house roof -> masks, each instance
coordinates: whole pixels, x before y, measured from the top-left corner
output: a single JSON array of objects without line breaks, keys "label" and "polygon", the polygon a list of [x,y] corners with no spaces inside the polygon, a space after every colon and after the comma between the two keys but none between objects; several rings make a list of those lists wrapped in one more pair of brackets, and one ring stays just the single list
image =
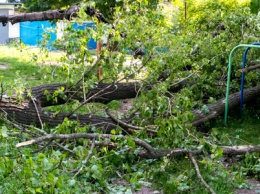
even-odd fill
[{"label": "house roof", "polygon": [[7,3],[2,3],[1,1],[0,5],[21,5],[22,3],[15,2],[11,3],[5,2]]}]

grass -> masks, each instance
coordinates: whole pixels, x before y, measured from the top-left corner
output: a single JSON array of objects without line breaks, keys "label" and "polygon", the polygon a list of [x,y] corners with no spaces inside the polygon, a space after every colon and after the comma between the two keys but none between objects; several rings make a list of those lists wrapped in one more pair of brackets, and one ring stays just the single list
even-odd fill
[{"label": "grass", "polygon": [[227,129],[224,129],[224,131],[229,130],[226,132],[229,132],[230,136],[235,137],[242,140],[237,142],[239,145],[245,144],[260,145],[260,113],[259,108],[254,107],[250,106],[245,106],[244,110],[243,111],[243,115],[241,119],[234,118],[230,118],[230,122]]},{"label": "grass", "polygon": [[0,74],[0,80],[3,85],[7,84],[15,84],[15,80],[20,79],[28,86],[33,86],[43,82],[41,70],[42,70],[42,66],[39,64],[48,64],[48,62],[58,62],[62,55],[61,53],[51,53],[47,55],[43,51],[38,48],[28,47],[24,47],[20,48],[11,46],[0,45],[0,69],[1,67]]},{"label": "grass", "polygon": [[223,122],[223,118],[221,117],[211,124],[209,129],[213,130],[217,130],[222,136],[221,141],[222,144],[233,145],[260,145],[260,104],[256,103],[254,106],[250,105],[245,105],[243,109],[243,114],[241,119],[238,118],[238,111],[232,110],[234,111],[230,111],[228,122],[227,126],[225,126]]}]

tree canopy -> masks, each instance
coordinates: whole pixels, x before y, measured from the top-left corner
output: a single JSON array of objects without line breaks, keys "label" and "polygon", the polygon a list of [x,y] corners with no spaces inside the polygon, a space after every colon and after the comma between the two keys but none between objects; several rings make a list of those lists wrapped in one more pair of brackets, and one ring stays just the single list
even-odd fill
[{"label": "tree canopy", "polygon": [[252,12],[253,13],[258,14],[258,13],[260,10],[260,1],[258,0],[251,0],[250,4],[250,8]]},{"label": "tree canopy", "polygon": [[65,8],[74,4],[81,2],[81,0],[68,0],[64,1],[58,0],[45,0],[47,1],[39,0],[22,0],[23,5],[25,8],[26,12],[47,11],[46,10],[58,9]]}]

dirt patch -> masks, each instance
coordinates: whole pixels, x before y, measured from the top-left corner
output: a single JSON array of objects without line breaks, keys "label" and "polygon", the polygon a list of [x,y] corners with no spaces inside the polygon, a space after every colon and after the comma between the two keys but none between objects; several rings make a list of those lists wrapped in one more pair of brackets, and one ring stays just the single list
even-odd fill
[{"label": "dirt patch", "polygon": [[0,70],[4,70],[9,68],[10,67],[6,64],[0,64]]},{"label": "dirt patch", "polygon": [[119,109],[117,110],[117,114],[124,114],[129,113],[127,112],[131,109],[132,105],[132,99],[125,99],[123,100],[119,100],[121,101],[121,105]]},{"label": "dirt patch", "polygon": [[252,188],[250,189],[236,189],[235,194],[260,194],[260,181],[255,180],[251,179],[250,179],[245,182],[247,182],[252,185]]},{"label": "dirt patch", "polygon": [[[235,194],[260,194],[260,181],[255,180],[251,179],[250,179],[245,182],[247,182],[252,185],[252,188],[248,189],[237,189],[235,190]],[[134,194],[158,194],[162,193],[160,191],[156,191],[148,187],[143,186],[139,191],[134,192]]]},{"label": "dirt patch", "polygon": [[159,194],[162,192],[156,191],[148,187],[143,187],[138,191],[133,193],[136,194]]}]

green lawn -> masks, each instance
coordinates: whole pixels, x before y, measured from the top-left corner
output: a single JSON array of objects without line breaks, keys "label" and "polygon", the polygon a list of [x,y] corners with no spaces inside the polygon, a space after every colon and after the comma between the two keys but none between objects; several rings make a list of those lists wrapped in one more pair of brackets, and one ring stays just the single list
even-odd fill
[{"label": "green lawn", "polygon": [[43,51],[38,48],[30,47],[25,47],[21,48],[15,47],[10,46],[0,45],[0,80],[3,85],[7,84],[8,85],[16,84],[18,80],[23,80],[23,83],[27,86],[33,86],[45,81],[42,78],[43,75],[41,70],[46,66],[52,62],[58,62],[62,55],[61,53],[55,53],[55,52],[47,54]]},{"label": "green lawn", "polygon": [[[241,119],[231,117],[229,121],[228,127],[223,129],[224,132],[228,132],[232,138],[237,139],[236,144],[242,145],[249,144],[256,145],[260,145],[260,116],[259,105],[258,108],[256,107],[246,106],[243,111],[243,115]],[[241,138],[241,141],[237,140]],[[257,108],[254,110],[252,108]]]}]

